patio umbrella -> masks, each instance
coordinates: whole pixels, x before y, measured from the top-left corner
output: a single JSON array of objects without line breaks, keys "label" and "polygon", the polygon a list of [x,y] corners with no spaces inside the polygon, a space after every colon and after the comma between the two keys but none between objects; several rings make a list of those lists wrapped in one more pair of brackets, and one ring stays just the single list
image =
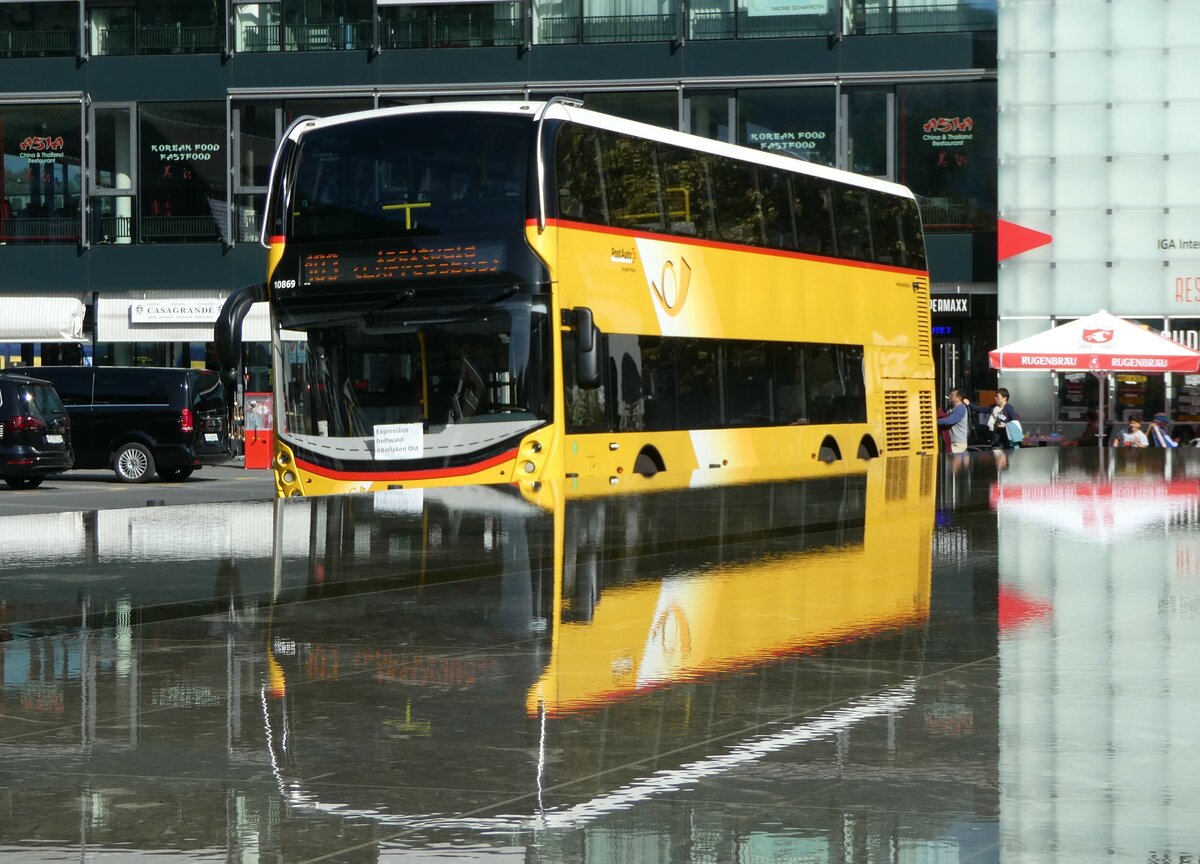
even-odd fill
[{"label": "patio umbrella", "polygon": [[1002,371],[1088,371],[1101,379],[1100,398],[1099,437],[1103,443],[1105,412],[1105,380],[1111,372],[1135,372],[1145,374],[1163,374],[1167,372],[1197,373],[1200,369],[1200,353],[1130,321],[1101,310],[1091,315],[1076,319],[989,352],[990,366]]}]

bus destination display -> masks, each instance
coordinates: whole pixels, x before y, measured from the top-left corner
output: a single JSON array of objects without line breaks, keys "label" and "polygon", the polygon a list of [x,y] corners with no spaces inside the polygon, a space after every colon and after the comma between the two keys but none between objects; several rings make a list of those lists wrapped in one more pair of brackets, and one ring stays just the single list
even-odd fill
[{"label": "bus destination display", "polygon": [[303,285],[310,285],[379,280],[403,280],[474,275],[500,272],[503,264],[503,245],[491,244],[485,247],[473,243],[452,246],[402,249],[377,249],[374,253],[356,254],[329,252],[307,254],[303,260],[302,271]]}]

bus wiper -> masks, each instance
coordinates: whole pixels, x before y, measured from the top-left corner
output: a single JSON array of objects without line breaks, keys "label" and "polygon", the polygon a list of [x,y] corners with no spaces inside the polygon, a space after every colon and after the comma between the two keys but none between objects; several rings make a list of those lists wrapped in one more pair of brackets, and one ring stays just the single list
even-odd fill
[{"label": "bus wiper", "polygon": [[520,287],[518,284],[512,284],[503,290],[500,294],[479,303],[465,311],[463,315],[469,315],[482,309],[488,306],[494,305],[510,297],[518,291]]}]

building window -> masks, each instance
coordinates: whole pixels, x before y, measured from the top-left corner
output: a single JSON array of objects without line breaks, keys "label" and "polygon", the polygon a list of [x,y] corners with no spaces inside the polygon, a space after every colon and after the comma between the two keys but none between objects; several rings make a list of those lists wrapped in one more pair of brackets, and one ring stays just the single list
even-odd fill
[{"label": "building window", "polygon": [[997,0],[975,0],[959,3],[940,3],[933,0],[844,0],[848,4],[852,3],[852,34],[871,35],[904,33],[955,32],[996,30]]},{"label": "building window", "polygon": [[678,99],[675,92],[627,92],[589,93],[582,95],[584,106],[589,109],[669,129],[678,129]]},{"label": "building window", "polygon": [[98,244],[129,244],[136,240],[134,212],[136,181],[136,160],[134,150],[136,109],[132,103],[119,104],[92,104],[90,111],[89,129],[90,133],[89,156],[90,171],[89,196],[90,224],[89,241]]},{"label": "building window", "polygon": [[524,41],[524,22],[523,3],[517,2],[498,3],[459,3],[443,5],[409,4],[380,5],[382,48],[481,47],[521,45]]},{"label": "building window", "polygon": [[927,233],[982,232],[996,231],[996,176],[997,152],[996,129],[996,86],[994,82],[897,85],[896,95],[899,148],[897,178],[917,195]]},{"label": "building window", "polygon": [[110,0],[88,0],[87,9],[91,42],[89,46],[92,55],[171,54],[218,53],[224,48],[224,19],[220,5],[207,0],[125,0],[121,3]]},{"label": "building window", "polygon": [[278,0],[272,2],[236,2],[234,6],[235,50],[239,52],[259,52],[280,51],[282,46],[281,9]]},{"label": "building window", "polygon": [[216,242],[226,235],[226,134],[225,105],[219,102],[182,103],[143,103],[139,108],[140,187],[139,192],[140,242]]},{"label": "building window", "polygon": [[271,166],[278,141],[282,135],[283,111],[280,101],[236,103],[233,114],[234,166],[234,205],[235,209],[234,228],[236,242],[256,242],[259,238],[263,211]]},{"label": "building window", "polygon": [[688,34],[693,39],[767,38],[780,37],[829,36],[834,34],[835,13],[841,5],[834,0],[699,0],[688,5]]},{"label": "building window", "polygon": [[371,47],[373,39],[373,3],[369,0],[283,0],[281,7],[283,22],[283,50],[292,51],[367,49]]},{"label": "building window", "polygon": [[794,156],[817,164],[834,165],[836,156],[836,105],[834,89],[830,86],[800,89],[785,89],[741,90],[738,94],[738,143],[765,151]]},{"label": "building window", "polygon": [[733,92],[689,92],[685,97],[685,109],[690,125],[688,131],[694,134],[720,141],[733,143],[731,131],[734,127],[733,119],[736,115],[736,100]]},{"label": "building window", "polygon": [[37,243],[78,243],[81,237],[81,154],[82,136],[79,104],[0,106],[0,147],[3,153],[3,169],[0,173],[0,243],[32,244]]},{"label": "building window", "polygon": [[35,57],[76,56],[78,52],[78,6],[76,2],[12,2],[0,4],[0,57]]}]

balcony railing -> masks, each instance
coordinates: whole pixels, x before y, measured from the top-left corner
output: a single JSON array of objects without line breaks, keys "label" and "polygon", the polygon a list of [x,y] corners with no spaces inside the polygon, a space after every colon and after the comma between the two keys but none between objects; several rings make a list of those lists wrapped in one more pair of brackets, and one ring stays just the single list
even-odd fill
[{"label": "balcony railing", "polygon": [[871,9],[855,21],[854,33],[866,35],[985,31],[996,29],[996,11],[964,5],[897,6],[891,9]]},{"label": "balcony railing", "polygon": [[523,40],[523,21],[519,19],[476,19],[471,16],[455,15],[431,15],[386,22],[383,35],[383,48],[486,47],[520,45]]},{"label": "balcony railing", "polygon": [[81,223],[79,217],[61,216],[44,217],[24,216],[0,218],[0,243],[70,243],[79,242],[81,235]]},{"label": "balcony railing", "polygon": [[[523,40],[523,20],[455,14],[431,15],[383,21],[381,49],[519,45]],[[835,15],[751,15],[746,7],[734,9],[723,10],[692,9],[687,12],[687,37],[694,40],[747,39],[787,37],[827,37],[835,33]],[[996,11],[968,5],[930,4],[923,6],[866,7],[855,15],[851,35],[872,35],[987,31],[996,29]],[[607,43],[669,41],[676,37],[676,18],[674,13],[607,16],[565,16],[539,19],[536,44]],[[235,49],[246,52],[333,50],[362,50],[372,47],[374,27],[366,21],[288,25],[240,25]],[[115,27],[94,25],[97,55],[217,53],[225,46],[222,26],[185,26],[181,24]],[[0,30],[0,57],[78,56],[80,34],[75,30]]]},{"label": "balcony railing", "polygon": [[96,244],[127,244],[133,242],[134,237],[133,233],[134,219],[130,216],[100,215],[95,213],[92,222],[91,243]]},{"label": "balcony railing", "polygon": [[552,17],[541,18],[539,29],[539,43],[546,44],[601,43],[626,42],[670,41],[676,37],[675,14],[659,14],[614,16]]},{"label": "balcony railing", "polygon": [[175,25],[151,26],[140,28],[138,35],[138,46],[140,53],[217,53],[223,48],[222,28],[215,26],[187,27]]},{"label": "balcony railing", "polygon": [[269,52],[282,50],[281,33],[282,28],[278,25],[243,25],[238,32],[238,39],[237,50],[244,52]]},{"label": "balcony railing", "polygon": [[286,25],[284,29],[284,50],[291,51],[332,50],[355,50],[371,48],[373,26],[368,22],[354,22],[352,23],[341,23]]},{"label": "balcony railing", "polygon": [[691,14],[689,25],[689,37],[696,40],[715,39],[804,37],[822,36],[827,37],[834,34],[834,19],[832,14],[810,15],[751,15],[744,9],[734,11],[696,11]]},{"label": "balcony railing", "polygon": [[172,25],[154,25],[142,27],[105,27],[97,30],[97,54],[105,56],[144,54],[197,53],[219,53],[223,46],[223,29],[217,26],[187,27]]},{"label": "balcony railing", "polygon": [[918,198],[918,203],[924,229],[928,233],[959,233],[973,230],[973,217],[977,216],[977,209],[970,201],[963,199],[936,197]]},{"label": "balcony railing", "polygon": [[47,31],[31,30],[0,31],[0,56],[13,58],[26,57],[75,56],[78,52],[78,30],[51,30]]},{"label": "balcony railing", "polygon": [[221,235],[217,225],[212,216],[143,216],[140,221],[140,239],[145,242],[182,241],[218,241]]}]

